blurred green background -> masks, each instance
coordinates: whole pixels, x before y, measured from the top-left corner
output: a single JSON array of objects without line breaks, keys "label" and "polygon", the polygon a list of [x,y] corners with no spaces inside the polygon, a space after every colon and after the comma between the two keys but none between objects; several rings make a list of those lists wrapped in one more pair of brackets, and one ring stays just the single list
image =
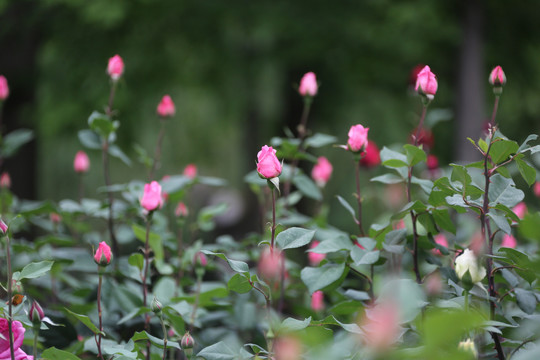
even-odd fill
[{"label": "blurred green background", "polygon": [[[419,117],[420,101],[411,90],[411,70],[419,64],[429,64],[439,81],[439,90],[431,108],[449,111],[450,118],[434,126],[435,146],[433,151],[443,163],[474,158],[474,151],[463,135],[478,138],[485,119],[490,115],[493,98],[487,79],[491,67],[501,64],[508,78],[497,119],[504,134],[518,141],[539,130],[540,99],[540,2],[527,0],[516,3],[493,1],[370,0],[366,1],[249,1],[51,0],[0,0],[0,73],[8,78],[12,94],[4,106],[4,132],[23,127],[35,129],[36,140],[2,166],[12,174],[14,192],[22,197],[59,200],[77,195],[77,178],[72,169],[73,156],[81,147],[76,132],[87,127],[87,119],[93,110],[104,110],[111,85],[105,71],[108,59],[116,53],[124,57],[125,71],[114,102],[120,126],[118,143],[134,161],[131,167],[112,159],[112,183],[146,178],[145,168],[137,162],[133,144],[140,144],[152,155],[160,125],[154,111],[162,95],[170,94],[178,109],[175,117],[168,122],[163,149],[163,165],[157,176],[180,173],[187,163],[197,163],[200,174],[224,178],[244,195],[250,193],[242,178],[255,167],[256,152],[274,136],[283,136],[285,126],[295,130],[302,110],[302,101],[295,89],[304,72],[314,71],[321,85],[307,126],[314,132],[332,133],[344,144],[350,125],[360,123],[370,128],[370,138],[380,146],[406,142]],[[327,148],[315,155],[326,155],[334,164],[335,174],[326,191],[328,197],[339,194],[349,197],[354,190],[354,174],[350,155],[337,148]],[[86,180],[87,196],[95,196],[95,188],[104,184],[99,152],[89,151],[93,167]],[[305,171],[311,171],[311,164],[304,164]],[[340,207],[334,199],[330,206]]]}]

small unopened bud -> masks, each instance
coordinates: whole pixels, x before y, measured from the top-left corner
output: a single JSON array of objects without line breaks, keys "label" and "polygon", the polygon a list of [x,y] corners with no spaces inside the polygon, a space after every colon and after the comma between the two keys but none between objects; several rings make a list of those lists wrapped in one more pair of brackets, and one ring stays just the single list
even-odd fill
[{"label": "small unopened bud", "polygon": [[188,332],[182,337],[181,342],[181,346],[187,356],[190,357],[193,352],[193,348],[195,344],[194,341],[193,337],[191,336],[189,332]]},{"label": "small unopened bud", "polygon": [[199,266],[206,267],[208,263],[208,262],[207,258],[205,254],[199,251],[195,254],[194,261],[195,265],[199,267]]},{"label": "small unopened bud", "polygon": [[8,229],[8,227],[2,219],[0,219],[0,231],[5,235],[7,233]]},{"label": "small unopened bud", "polygon": [[102,241],[99,245],[94,256],[95,263],[101,266],[106,266],[110,264],[112,257],[112,253],[111,249],[106,242]]},{"label": "small unopened bud", "polygon": [[11,186],[11,180],[10,176],[8,172],[3,172],[0,176],[0,188],[5,189],[9,189]]},{"label": "small unopened bud", "polygon": [[44,317],[44,312],[42,308],[38,302],[34,300],[32,303],[28,316],[30,321],[35,325],[39,325],[43,319]]},{"label": "small unopened bud", "polygon": [[161,313],[162,307],[163,307],[160,301],[155,297],[154,297],[151,305],[151,309],[156,315]]},{"label": "small unopened bud", "polygon": [[477,350],[476,349],[474,341],[473,342],[470,338],[465,341],[460,342],[458,346],[458,349],[462,350],[465,352],[472,354],[475,357],[473,358],[477,358],[478,354]]}]

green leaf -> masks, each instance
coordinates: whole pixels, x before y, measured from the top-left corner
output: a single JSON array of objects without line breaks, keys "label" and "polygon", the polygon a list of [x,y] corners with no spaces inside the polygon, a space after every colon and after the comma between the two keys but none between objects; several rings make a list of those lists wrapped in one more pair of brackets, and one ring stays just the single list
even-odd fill
[{"label": "green leaf", "polygon": [[212,231],[215,227],[215,223],[214,218],[219,215],[224,214],[227,210],[229,206],[225,203],[220,203],[216,205],[206,206],[200,210],[197,219],[197,223],[201,230],[206,231]]},{"label": "green leaf", "polygon": [[328,253],[335,252],[342,250],[350,250],[353,246],[351,242],[347,236],[342,235],[334,238],[329,239],[322,241],[314,248],[307,251],[312,252],[320,254],[324,254]]},{"label": "green leaf", "polygon": [[320,267],[315,268],[311,267],[305,267],[301,272],[301,278],[308,288],[311,294],[316,291],[324,288],[332,284],[341,278],[345,271],[345,264],[332,264],[328,263]]},{"label": "green leaf", "polygon": [[394,184],[403,182],[405,180],[400,177],[394,174],[389,173],[383,175],[372,178],[370,181],[374,182],[378,182],[386,184]]},{"label": "green leaf", "polygon": [[345,199],[338,195],[339,196],[336,196],[338,200],[341,204],[352,216],[355,223],[357,222],[356,215],[355,211],[354,210],[351,206]]},{"label": "green leaf", "polygon": [[[150,232],[149,235],[149,245],[154,253],[154,257],[156,261],[160,261],[164,259],[164,252],[162,243],[160,235]],[[133,223],[132,229],[137,239],[144,243],[146,242],[146,229],[139,225]]]},{"label": "green leaf", "polygon": [[142,254],[138,253],[135,253],[129,256],[128,262],[129,264],[136,267],[140,270],[142,270],[144,265],[144,258]]},{"label": "green leaf", "polygon": [[25,279],[32,279],[37,278],[43,276],[48,272],[49,272],[54,262],[52,261],[42,261],[40,262],[33,262],[25,266],[20,273],[14,273],[13,278],[18,281]]},{"label": "green leaf", "polygon": [[521,310],[530,315],[534,313],[537,305],[537,300],[535,295],[533,292],[520,288],[516,288],[515,291],[517,304]]},{"label": "green leaf", "polygon": [[302,228],[294,227],[279,233],[276,238],[276,241],[280,248],[284,250],[288,249],[297,248],[304,246],[310,242],[315,234],[315,230],[307,230]]},{"label": "green leaf", "polygon": [[80,360],[80,358],[66,351],[60,350],[54,347],[50,348],[49,348],[42,353],[40,359],[49,360]]},{"label": "green leaf", "polygon": [[324,146],[331,145],[337,142],[337,138],[334,136],[329,135],[320,133],[317,133],[307,138],[304,143],[306,149],[309,147],[319,148]]},{"label": "green leaf", "polygon": [[393,168],[408,167],[408,164],[405,162],[401,160],[397,159],[390,159],[383,162],[382,161],[382,165],[388,167]]},{"label": "green leaf", "polygon": [[206,360],[239,360],[238,354],[228,347],[226,343],[222,341],[204,348],[195,356],[200,357]]},{"label": "green leaf", "polygon": [[310,325],[311,321],[311,317],[309,317],[303,320],[299,320],[292,318],[289,317],[284,320],[283,321],[278,327],[276,331],[279,334],[283,334],[300,331],[306,328]]},{"label": "green leaf", "polygon": [[507,219],[504,215],[498,215],[493,212],[489,212],[491,213],[488,213],[488,218],[489,217],[494,221],[498,228],[507,234],[511,235],[512,231],[509,223]]},{"label": "green leaf", "polygon": [[75,313],[70,310],[66,308],[64,308],[68,313],[72,315],[89,328],[94,334],[99,334],[100,332],[103,336],[107,336],[106,335],[105,333],[100,331],[97,326],[94,325],[88,316]]},{"label": "green leaf", "polygon": [[412,175],[411,182],[412,183],[418,185],[419,185],[426,194],[430,194],[432,190],[433,186],[433,182],[431,180],[427,179],[423,179],[413,176]]},{"label": "green leaf", "polygon": [[471,182],[471,178],[467,171],[467,170],[464,166],[456,164],[450,164],[453,168],[451,176],[451,181],[456,181],[460,182],[463,186],[468,186]]},{"label": "green leaf", "polygon": [[102,149],[102,145],[101,140],[99,136],[96,132],[93,131],[88,129],[85,129],[78,132],[78,136],[79,140],[84,147],[97,150],[98,149]]},{"label": "green leaf", "polygon": [[532,135],[529,135],[523,143],[522,143],[517,151],[519,153],[523,152],[530,148],[528,145],[528,142],[535,140],[538,138],[538,135],[534,134],[530,134]]},{"label": "green leaf", "polygon": [[380,156],[382,164],[383,163],[390,160],[397,160],[407,166],[407,156],[401,153],[390,149],[386,147],[382,147],[384,148],[380,151]]},{"label": "green leaf", "polygon": [[496,174],[491,177],[491,185],[489,195],[490,206],[494,207],[499,203],[511,208],[523,200],[525,194],[520,190],[516,188],[513,180],[505,178],[498,174]]},{"label": "green leaf", "polygon": [[403,147],[405,151],[407,157],[407,161],[409,166],[414,166],[419,163],[422,162],[426,161],[427,157],[427,156],[425,152],[422,148],[409,144],[405,144]]},{"label": "green leaf", "polygon": [[440,228],[449,232],[453,234],[456,234],[456,228],[453,222],[447,209],[432,209],[431,213],[436,223]]},{"label": "green leaf", "polygon": [[524,161],[520,159],[516,158],[516,163],[520,173],[523,178],[527,183],[530,186],[535,183],[536,179],[536,170]]},{"label": "green leaf", "polygon": [[294,176],[293,181],[294,185],[298,188],[299,191],[307,197],[319,201],[323,199],[322,194],[319,187],[307,176],[305,174],[302,174]]},{"label": "green leaf", "polygon": [[540,242],[540,226],[537,225],[540,224],[540,211],[535,213],[530,213],[526,214],[522,221],[521,219],[519,229],[520,233],[525,237],[529,239],[535,240]]},{"label": "green leaf", "polygon": [[108,139],[110,134],[116,131],[119,126],[119,121],[112,121],[110,117],[105,114],[100,113],[95,110],[88,119],[88,122],[90,129],[100,134],[103,138]]},{"label": "green leaf", "polygon": [[217,253],[207,250],[201,250],[204,254],[217,256],[222,259],[228,262],[229,265],[233,271],[240,273],[248,273],[249,271],[249,267],[247,263],[240,261],[233,260],[229,259],[222,253]]},{"label": "green leaf", "polygon": [[497,164],[508,159],[510,155],[516,153],[519,147],[517,143],[514,141],[498,138],[499,141],[495,141],[492,143],[489,155],[494,163]]},{"label": "green leaf", "polygon": [[360,248],[356,246],[352,248],[350,253],[351,257],[354,262],[356,266],[365,265],[370,265],[375,263],[379,260],[380,252],[379,250],[369,251]]},{"label": "green leaf", "polygon": [[26,129],[18,129],[11,132],[5,136],[2,140],[1,147],[0,146],[2,158],[12,157],[19,149],[21,147],[32,140],[34,136],[32,130]]},{"label": "green leaf", "polygon": [[252,288],[252,286],[248,279],[245,275],[238,273],[236,273],[236,274],[232,276],[230,280],[228,281],[227,286],[229,290],[234,291],[241,294],[249,292]]},{"label": "green leaf", "polygon": [[116,145],[112,144],[113,145],[109,145],[108,151],[109,155],[110,155],[119,159],[123,162],[128,166],[131,166],[131,161],[123,151]]},{"label": "green leaf", "polygon": [[[133,335],[131,339],[136,342],[138,341],[145,340],[150,340],[151,343],[156,346],[162,349],[164,348],[164,340],[153,336],[149,334],[145,331],[140,331],[142,332],[137,332]],[[175,348],[181,350],[181,349],[180,345],[176,342],[167,340],[167,348]]]}]

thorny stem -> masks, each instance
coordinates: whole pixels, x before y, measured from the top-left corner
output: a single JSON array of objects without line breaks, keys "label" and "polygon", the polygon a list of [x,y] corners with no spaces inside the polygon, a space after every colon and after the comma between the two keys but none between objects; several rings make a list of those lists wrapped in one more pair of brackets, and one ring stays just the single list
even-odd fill
[{"label": "thorny stem", "polygon": [[99,358],[103,360],[103,356],[101,350],[101,342],[102,336],[101,332],[103,331],[102,318],[101,300],[102,278],[101,267],[98,265],[99,280],[97,294],[97,304],[98,310],[99,326],[99,330],[100,332],[96,340],[96,346],[97,344]]},{"label": "thorny stem", "polygon": [[358,218],[357,223],[359,227],[360,236],[364,236],[364,232],[362,224],[362,199],[360,189],[360,161],[359,159],[356,163],[355,173],[356,175],[356,194],[358,205]]},{"label": "thorny stem", "polygon": [[162,142],[163,140],[165,129],[165,121],[164,119],[160,119],[161,125],[160,131],[158,136],[158,140],[156,146],[155,153],[152,166],[149,175],[149,181],[152,181],[154,177],[154,174],[160,161],[161,155]]},{"label": "thorny stem", "polygon": [[11,360],[15,360],[14,343],[12,323],[12,271],[11,264],[10,245],[10,241],[9,236],[6,235],[6,251],[7,273],[7,286],[8,308],[8,331],[10,351]]},{"label": "thorny stem", "polygon": [[[410,210],[411,217],[413,229],[413,268],[416,278],[416,282],[420,285],[422,281],[418,264],[418,238],[419,236],[417,230],[417,214],[412,210]],[[416,134],[414,138],[414,146],[417,146],[419,138],[423,125],[427,110],[427,103],[423,107],[423,108],[419,123]],[[413,166],[408,166],[408,177],[406,193],[407,195],[407,200],[410,204],[411,200],[411,190],[412,174]]]}]

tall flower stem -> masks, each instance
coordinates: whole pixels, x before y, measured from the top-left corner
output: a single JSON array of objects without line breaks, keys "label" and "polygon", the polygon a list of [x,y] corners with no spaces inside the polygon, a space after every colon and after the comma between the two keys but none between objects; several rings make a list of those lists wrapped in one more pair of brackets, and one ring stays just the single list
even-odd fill
[{"label": "tall flower stem", "polygon": [[168,342],[167,335],[167,330],[164,322],[162,313],[160,313],[160,322],[161,322],[164,339],[163,355],[162,360],[164,360],[166,359],[167,349],[167,340]]},{"label": "tall flower stem", "polygon": [[[147,308],[147,298],[148,292],[147,279],[150,261],[150,257],[149,238],[150,233],[151,223],[153,213],[152,211],[147,215],[146,228],[145,244],[144,253],[145,263],[142,277],[143,293],[143,306]],[[149,313],[145,313],[145,324],[144,328],[148,333],[150,321],[150,317]],[[146,346],[147,351],[146,358],[148,360],[150,360],[150,349],[151,345],[148,339]]]},{"label": "tall flower stem", "polygon": [[9,338],[10,354],[11,360],[15,360],[14,343],[13,331],[12,322],[12,270],[11,265],[10,244],[10,240],[8,235],[6,235],[6,251],[7,273],[7,286],[8,308],[8,334]]},{"label": "tall flower stem", "polygon": [[270,250],[271,248],[271,252],[273,255],[274,247],[275,236],[276,224],[276,205],[275,192],[273,188],[271,188],[272,198],[272,218],[271,237],[271,245]]},{"label": "tall flower stem", "polygon": [[469,292],[470,291],[466,290],[464,292],[464,306],[465,312],[468,312],[469,310]]},{"label": "tall flower stem", "polygon": [[[411,217],[413,229],[413,269],[416,279],[416,281],[419,285],[422,282],[418,263],[418,239],[419,237],[417,229],[417,214],[415,214],[414,210],[410,210]],[[414,137],[414,146],[418,146],[418,142],[425,118],[427,110],[428,103],[425,101],[417,130],[417,131]],[[406,194],[408,203],[410,203],[412,199],[411,192],[412,176],[413,166],[408,166],[408,176]]]},{"label": "tall flower stem", "polygon": [[79,173],[79,182],[78,197],[79,203],[81,203],[84,196],[84,187],[83,174],[81,173]]},{"label": "tall flower stem", "polygon": [[175,293],[177,297],[179,295],[180,283],[184,273],[181,262],[183,249],[183,239],[184,221],[182,221],[182,225],[179,226],[177,236],[177,256],[179,263],[178,267],[178,271],[176,275],[176,286]]},{"label": "tall flower stem", "polygon": [[33,353],[34,359],[38,359],[37,354],[37,348],[39,332],[39,327],[34,327],[34,331],[33,346]]},{"label": "tall flower stem", "polygon": [[491,127],[494,127],[495,125],[495,119],[498,108],[500,97],[500,95],[495,95],[495,98],[494,105],[490,122]]},{"label": "tall flower stem", "polygon": [[103,356],[101,350],[101,344],[103,328],[102,319],[101,297],[102,281],[102,271],[103,271],[102,267],[98,265],[98,274],[99,278],[97,294],[97,303],[98,311],[99,325],[99,329],[100,333],[98,335],[96,340],[96,344],[98,349],[98,354],[99,358],[103,360]]},{"label": "tall flower stem", "polygon": [[197,282],[196,287],[195,301],[192,312],[190,320],[191,324],[190,328],[190,332],[193,332],[195,319],[196,319],[196,311],[197,313],[199,303],[200,295],[203,272],[201,269],[196,269]]},{"label": "tall flower stem", "polygon": [[359,158],[356,162],[355,175],[356,173],[356,194],[358,206],[358,217],[357,221],[356,221],[359,227],[360,236],[364,236],[364,232],[362,222],[362,200],[360,188],[360,160]]},{"label": "tall flower stem", "polygon": [[[299,142],[298,149],[298,153],[302,153],[304,149],[304,144],[305,138],[307,134],[307,122],[309,115],[312,101],[312,97],[306,96],[304,99],[304,104],[299,126],[298,127],[298,136]],[[291,187],[291,183],[294,177],[299,160],[298,158],[294,158],[290,166],[291,170],[289,178],[285,181],[283,190],[283,194],[284,198],[287,198],[290,192]]]},{"label": "tall flower stem", "polygon": [[163,140],[165,129],[165,121],[164,119],[160,119],[161,125],[156,146],[155,151],[154,157],[148,180],[151,181],[153,180],[155,172],[160,161],[161,155],[162,142]]}]

